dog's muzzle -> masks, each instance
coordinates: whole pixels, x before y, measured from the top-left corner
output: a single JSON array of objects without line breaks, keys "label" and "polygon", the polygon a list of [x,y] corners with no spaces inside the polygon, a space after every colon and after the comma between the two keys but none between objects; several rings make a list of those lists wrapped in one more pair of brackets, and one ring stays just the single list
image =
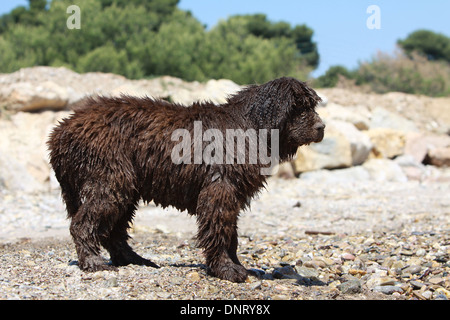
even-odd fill
[{"label": "dog's muzzle", "polygon": [[316,139],[313,141],[317,143],[322,141],[324,137],[325,124],[323,122],[319,122],[314,125],[314,129],[316,130]]}]

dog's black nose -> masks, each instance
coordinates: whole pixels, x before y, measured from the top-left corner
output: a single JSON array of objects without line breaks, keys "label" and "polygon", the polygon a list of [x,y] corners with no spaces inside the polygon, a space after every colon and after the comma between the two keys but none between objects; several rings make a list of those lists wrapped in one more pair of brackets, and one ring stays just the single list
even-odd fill
[{"label": "dog's black nose", "polygon": [[314,125],[314,129],[316,129],[318,131],[323,131],[325,128],[325,124],[323,122],[319,122]]},{"label": "dog's black nose", "polygon": [[325,126],[325,125],[322,121],[318,122],[312,127],[316,130],[316,140],[315,138],[314,142],[320,142],[323,140],[325,131],[324,132]]}]

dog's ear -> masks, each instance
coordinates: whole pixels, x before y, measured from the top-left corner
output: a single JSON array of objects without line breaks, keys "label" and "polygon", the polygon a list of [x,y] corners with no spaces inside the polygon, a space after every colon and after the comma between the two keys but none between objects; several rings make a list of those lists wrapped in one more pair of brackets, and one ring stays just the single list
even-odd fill
[{"label": "dog's ear", "polygon": [[258,128],[273,129],[280,129],[282,128],[294,106],[294,95],[286,80],[285,82],[281,79],[274,80],[262,85],[249,87],[247,94],[251,95],[251,99],[247,99],[247,116],[256,124]]},{"label": "dog's ear", "polygon": [[306,83],[298,81],[295,82],[297,83],[293,83],[292,89],[296,98],[296,108],[314,108],[317,104],[321,102],[322,100],[313,89],[309,87]]}]

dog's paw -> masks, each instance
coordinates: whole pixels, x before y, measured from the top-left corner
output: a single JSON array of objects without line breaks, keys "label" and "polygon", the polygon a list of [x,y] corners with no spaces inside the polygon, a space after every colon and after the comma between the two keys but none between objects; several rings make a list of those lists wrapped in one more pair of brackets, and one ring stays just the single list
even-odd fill
[{"label": "dog's paw", "polygon": [[211,274],[223,280],[227,280],[229,281],[238,283],[245,282],[248,276],[248,273],[246,269],[241,265],[236,264],[232,263],[225,263],[227,264],[220,265],[210,271]]},{"label": "dog's paw", "polygon": [[117,267],[112,265],[112,264],[105,261],[101,258],[97,256],[92,256],[84,259],[75,263],[75,261],[71,261],[71,265],[73,265],[77,264],[81,270],[87,272],[108,271],[118,271]]}]

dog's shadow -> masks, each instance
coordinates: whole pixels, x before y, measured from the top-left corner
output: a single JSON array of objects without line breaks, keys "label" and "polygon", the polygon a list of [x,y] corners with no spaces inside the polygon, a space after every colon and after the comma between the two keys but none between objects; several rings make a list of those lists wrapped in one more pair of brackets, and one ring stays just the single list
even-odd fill
[{"label": "dog's shadow", "polygon": [[[292,283],[295,285],[310,287],[313,286],[326,286],[327,284],[319,279],[306,277],[302,276],[295,272],[291,274],[283,274],[280,270],[281,268],[276,267],[272,273],[265,272],[264,270],[253,268],[247,269],[248,275],[255,277],[260,280],[273,280],[287,279],[296,280]],[[209,276],[209,267],[204,264],[186,264],[183,263],[179,264],[170,264],[169,266],[173,267],[177,267],[184,268],[184,267],[191,268],[199,268],[205,271]]]},{"label": "dog's shadow", "polygon": [[[288,273],[281,271],[288,266],[281,267],[275,267],[272,273],[266,272],[264,270],[253,268],[247,269],[248,275],[255,277],[260,280],[273,280],[271,281],[287,279],[294,280],[292,284],[296,285],[308,287],[317,286],[326,286],[327,284],[320,280],[316,278],[304,277],[294,271]],[[176,263],[167,265],[171,267],[182,268],[197,268],[205,271],[206,275],[210,275],[210,268],[205,264],[200,264]],[[78,260],[70,260],[68,264],[70,266],[78,266]],[[107,259],[103,258],[106,265],[112,265],[111,259]],[[291,267],[292,270],[296,270],[295,269]]]}]

